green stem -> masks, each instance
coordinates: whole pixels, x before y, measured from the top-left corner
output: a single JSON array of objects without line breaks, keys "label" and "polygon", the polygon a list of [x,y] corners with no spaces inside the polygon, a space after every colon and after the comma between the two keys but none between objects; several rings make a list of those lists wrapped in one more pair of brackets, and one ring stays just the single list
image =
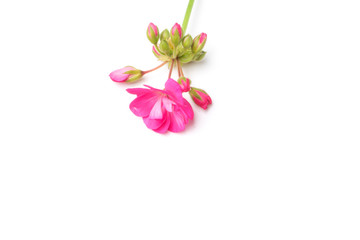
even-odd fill
[{"label": "green stem", "polygon": [[183,32],[183,36],[185,36],[186,31],[189,20],[191,13],[194,2],[194,0],[189,0],[188,6],[186,12],[182,25]]}]

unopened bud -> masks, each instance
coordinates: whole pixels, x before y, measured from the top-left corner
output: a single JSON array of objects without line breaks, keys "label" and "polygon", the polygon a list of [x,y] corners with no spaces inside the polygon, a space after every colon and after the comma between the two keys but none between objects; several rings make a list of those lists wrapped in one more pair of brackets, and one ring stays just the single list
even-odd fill
[{"label": "unopened bud", "polygon": [[160,35],[160,39],[161,41],[164,40],[168,40],[170,37],[170,33],[168,29],[165,29],[165,31],[164,29]]},{"label": "unopened bud", "polygon": [[184,77],[180,77],[178,80],[178,82],[182,90],[182,92],[188,92],[190,90],[190,86],[191,82],[190,79]]},{"label": "unopened bud", "polygon": [[205,51],[202,51],[198,53],[194,56],[193,60],[196,61],[200,61],[205,57],[206,53]]},{"label": "unopened bud", "polygon": [[193,101],[202,108],[205,109],[207,109],[208,105],[212,103],[212,101],[210,97],[204,90],[192,87],[189,92],[191,97],[192,97]]},{"label": "unopened bud", "polygon": [[172,53],[171,49],[170,48],[168,43],[166,42],[168,41],[162,40],[160,43],[159,47],[161,51],[168,55],[171,55]]},{"label": "unopened bud", "polygon": [[171,32],[171,39],[175,47],[180,43],[182,36],[182,30],[181,26],[177,23],[172,27]]},{"label": "unopened bud", "polygon": [[133,82],[140,79],[143,75],[143,73],[142,71],[131,66],[128,66],[121,69],[116,70],[110,73],[110,75],[109,75],[112,80],[116,82]]},{"label": "unopened bud", "polygon": [[195,37],[193,42],[192,51],[195,53],[200,52],[203,48],[206,42],[207,38],[207,34],[203,33],[201,33],[201,34]]},{"label": "unopened bud", "polygon": [[157,43],[159,38],[159,34],[158,27],[152,23],[150,23],[147,30],[147,36],[149,40],[152,44],[156,44]]},{"label": "unopened bud", "polygon": [[193,43],[193,39],[192,39],[191,35],[186,35],[183,40],[182,43],[183,47],[186,49],[190,48],[191,47]]}]

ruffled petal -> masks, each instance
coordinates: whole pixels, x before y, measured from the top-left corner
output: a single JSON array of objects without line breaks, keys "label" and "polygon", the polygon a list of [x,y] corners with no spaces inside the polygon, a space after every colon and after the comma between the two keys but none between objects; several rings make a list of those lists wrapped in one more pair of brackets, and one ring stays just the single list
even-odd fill
[{"label": "ruffled petal", "polygon": [[128,93],[138,95],[136,96],[141,96],[146,94],[152,92],[150,89],[142,88],[129,88],[125,90],[128,92]]},{"label": "ruffled petal", "polygon": [[171,98],[173,98],[175,102],[182,104],[184,99],[182,96],[182,91],[181,87],[177,82],[170,78],[170,80],[169,78],[165,84],[165,90],[167,94],[171,96]]},{"label": "ruffled petal", "polygon": [[163,118],[162,107],[162,97],[160,97],[153,106],[153,107],[149,115],[149,118],[154,119],[161,119]]},{"label": "ruffled petal", "polygon": [[164,108],[165,106],[166,111],[171,112],[173,111],[173,105],[175,105],[175,102],[172,101],[168,98],[167,97],[163,97],[162,101],[163,103]]},{"label": "ruffled petal", "polygon": [[158,128],[156,129],[152,129],[156,132],[161,133],[166,133],[168,130],[170,123],[169,113],[166,113],[166,115],[164,115],[164,121],[162,125]]},{"label": "ruffled petal", "polygon": [[159,99],[159,95],[150,92],[150,93],[138,97],[130,103],[130,110],[137,116],[142,117],[148,117],[155,104],[158,100]]},{"label": "ruffled petal", "polygon": [[184,112],[189,119],[193,119],[194,117],[194,113],[192,108],[189,102],[185,99],[184,100],[183,105],[179,107],[184,111]]},{"label": "ruffled petal", "polygon": [[172,132],[180,132],[184,130],[185,129],[186,121],[183,114],[179,111],[174,111],[171,113],[169,113],[170,120],[170,124],[168,130]]},{"label": "ruffled petal", "polygon": [[160,128],[167,119],[165,116],[163,119],[152,119],[149,117],[144,117],[143,120],[145,124],[148,128],[153,130],[156,129]]}]

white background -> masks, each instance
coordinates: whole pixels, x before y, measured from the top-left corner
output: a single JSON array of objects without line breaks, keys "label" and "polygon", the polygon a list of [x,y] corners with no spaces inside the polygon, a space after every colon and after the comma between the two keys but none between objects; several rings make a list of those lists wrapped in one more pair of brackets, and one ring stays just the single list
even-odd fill
[{"label": "white background", "polygon": [[205,111],[194,105],[195,119],[183,133],[159,135],[146,128],[141,119],[133,115],[127,106],[135,98],[124,90],[129,87],[140,87],[143,83],[162,89],[167,75],[166,67],[149,75],[141,82],[134,84],[116,84],[107,77],[112,70],[128,65],[147,70],[158,65],[145,34],[149,21],[157,24],[160,29],[169,28],[177,21],[181,24],[188,1],[153,0],[149,1],[82,1],[78,0],[48,1],[4,0],[0,5],[0,240],[22,239],[50,240],[57,239],[155,240],[316,239],[360,239],[360,113],[360,71],[360,13],[359,1],[342,0],[262,1],[212,1],[196,0],[188,30],[193,36],[203,32],[208,34],[205,61],[184,67],[185,74],[192,79],[194,86],[205,89],[213,98],[213,105]]}]

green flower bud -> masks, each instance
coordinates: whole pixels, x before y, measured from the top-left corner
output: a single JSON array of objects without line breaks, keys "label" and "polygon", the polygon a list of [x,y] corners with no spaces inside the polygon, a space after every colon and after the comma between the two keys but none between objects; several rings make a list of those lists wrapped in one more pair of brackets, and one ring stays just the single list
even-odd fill
[{"label": "green flower bud", "polygon": [[192,51],[195,53],[200,52],[203,48],[206,42],[207,38],[207,34],[203,33],[201,33],[201,34],[195,37],[193,41]]},{"label": "green flower bud", "polygon": [[186,63],[191,62],[194,56],[192,52],[190,51],[185,52],[181,57],[179,57],[180,62],[182,63]]},{"label": "green flower bud", "polygon": [[172,52],[167,41],[163,40],[160,42],[160,43],[159,47],[161,51],[165,53],[167,55],[171,55],[172,53]]},{"label": "green flower bud", "polygon": [[193,43],[193,38],[192,40],[191,34],[190,36],[189,34],[185,36],[182,42],[183,47],[186,49],[190,48],[191,47]]},{"label": "green flower bud", "polygon": [[159,33],[158,27],[152,23],[150,23],[147,30],[147,36],[149,40],[152,44],[156,44],[158,42],[159,36],[158,31]]},{"label": "green flower bud", "polygon": [[193,60],[196,61],[200,61],[205,57],[206,53],[205,51],[202,51],[198,53],[194,56]]},{"label": "green flower bud", "polygon": [[160,36],[160,40],[162,41],[163,40],[168,40],[170,37],[170,33],[168,29],[164,29],[166,30],[163,30]]}]

